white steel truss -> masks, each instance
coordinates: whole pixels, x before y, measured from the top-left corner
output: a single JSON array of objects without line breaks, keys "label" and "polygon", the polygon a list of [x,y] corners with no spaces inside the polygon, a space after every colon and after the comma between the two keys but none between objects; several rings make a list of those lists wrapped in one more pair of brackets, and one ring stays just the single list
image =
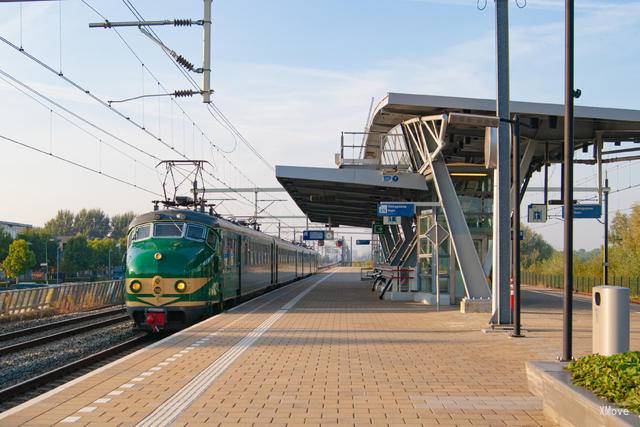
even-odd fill
[{"label": "white steel truss", "polygon": [[459,264],[464,286],[468,298],[490,298],[491,292],[478,255],[475,248],[466,220],[442,152],[450,117],[446,114],[421,117],[409,120],[401,124],[408,148],[413,157],[414,166],[418,172],[424,175],[431,173],[438,198],[442,206],[455,254]]}]

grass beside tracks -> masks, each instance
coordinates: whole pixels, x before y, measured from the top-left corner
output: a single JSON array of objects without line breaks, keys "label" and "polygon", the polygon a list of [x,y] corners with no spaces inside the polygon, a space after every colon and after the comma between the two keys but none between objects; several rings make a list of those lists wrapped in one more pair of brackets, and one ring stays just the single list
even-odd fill
[{"label": "grass beside tracks", "polygon": [[574,384],[590,390],[596,395],[640,415],[640,352],[628,352],[611,356],[588,355],[570,363],[567,368],[572,374]]}]

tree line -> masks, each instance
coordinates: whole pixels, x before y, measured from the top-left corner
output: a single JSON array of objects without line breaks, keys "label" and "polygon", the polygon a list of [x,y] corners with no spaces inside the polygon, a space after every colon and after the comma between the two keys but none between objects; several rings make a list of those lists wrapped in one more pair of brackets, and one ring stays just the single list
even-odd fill
[{"label": "tree line", "polygon": [[126,249],[126,237],[128,225],[136,215],[131,211],[110,217],[100,209],[83,209],[76,213],[68,210],[59,210],[56,215],[45,223],[44,227],[36,227],[24,230],[18,234],[15,240],[4,230],[0,229],[0,252],[1,268],[7,277],[17,278],[31,269],[45,269],[42,264],[47,264],[51,279],[59,262],[60,272],[69,275],[76,275],[87,272],[92,276],[109,275],[108,266],[121,265]]},{"label": "tree line", "polygon": [[[640,223],[640,205],[636,204],[628,214],[617,212],[612,220],[609,231],[609,275],[620,276],[635,278],[640,277]],[[558,275],[563,274],[564,258],[563,252],[556,250],[538,234],[534,232],[528,227],[524,227],[524,238],[521,251],[521,264],[523,269],[539,274]],[[594,277],[603,280],[603,245],[599,248],[589,251],[581,250],[574,252],[574,276]]]}]

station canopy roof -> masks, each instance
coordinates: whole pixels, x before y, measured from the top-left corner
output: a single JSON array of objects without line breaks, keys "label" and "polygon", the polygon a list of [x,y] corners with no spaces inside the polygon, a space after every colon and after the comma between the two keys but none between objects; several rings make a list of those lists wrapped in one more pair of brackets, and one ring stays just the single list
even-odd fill
[{"label": "station canopy roof", "polygon": [[371,227],[371,223],[376,219],[377,204],[381,201],[430,200],[431,194],[428,190],[427,182],[422,175],[412,173],[396,175],[397,181],[392,176],[386,180],[381,171],[371,169],[351,168],[322,168],[310,167],[276,166],[276,177],[303,212],[308,216],[310,221],[327,224],[360,227]]},{"label": "station canopy roof", "polygon": [[[495,116],[496,100],[486,99],[451,97],[397,93],[388,93],[378,104],[373,112],[366,141],[365,158],[375,156],[375,147],[379,146],[380,135],[385,134],[403,122],[418,117],[454,113],[462,113]],[[576,105],[574,110],[575,120],[575,150],[581,149],[583,145],[591,145],[599,132],[607,141],[640,141],[640,111],[624,109],[592,107]],[[550,160],[559,159],[562,151],[564,105],[558,104],[510,101],[510,113],[520,115],[522,137],[527,140],[534,140],[538,142],[535,157],[541,160],[544,155],[545,143],[549,144]],[[448,132],[452,142],[465,141],[460,146],[458,161],[474,162],[484,155],[484,129],[461,129],[457,132]]]},{"label": "station canopy roof", "polygon": [[[430,178],[414,173],[410,170],[391,171],[370,159],[380,157],[380,138],[405,121],[418,117],[454,113],[462,113],[495,116],[495,100],[395,93],[390,93],[382,99],[373,112],[367,134],[361,162],[342,163],[340,168],[329,168],[277,166],[276,177],[310,221],[336,225],[369,227],[376,218],[376,206],[381,201],[432,201],[434,196],[430,183]],[[640,142],[640,111],[621,109],[575,106],[575,141],[576,150],[593,145],[595,138],[601,136],[606,142],[631,141]],[[521,130],[524,142],[536,141],[532,166],[540,165],[545,155],[545,145],[549,151],[549,161],[559,161],[562,151],[563,129],[563,106],[559,104],[532,103],[511,101],[511,113],[520,115],[522,125]],[[451,173],[461,175],[470,172],[484,171],[484,129],[457,127],[448,131],[448,146],[445,157]]]}]

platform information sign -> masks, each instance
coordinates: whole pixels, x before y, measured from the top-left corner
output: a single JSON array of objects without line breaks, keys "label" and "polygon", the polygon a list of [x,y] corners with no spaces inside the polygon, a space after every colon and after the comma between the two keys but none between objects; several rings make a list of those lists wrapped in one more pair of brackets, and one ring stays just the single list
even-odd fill
[{"label": "platform information sign", "polygon": [[[574,219],[596,219],[602,217],[602,206],[599,204],[577,204],[573,206],[573,211]],[[564,209],[562,209],[562,218],[564,218]]]},{"label": "platform information sign", "polygon": [[388,216],[392,216],[411,217],[415,215],[415,203],[380,203],[378,206],[377,215],[383,217]]},{"label": "platform information sign", "polygon": [[368,245],[372,242],[369,240],[356,240],[356,245]]},{"label": "platform information sign", "polygon": [[325,231],[323,230],[304,230],[303,233],[303,240],[325,240]]}]

